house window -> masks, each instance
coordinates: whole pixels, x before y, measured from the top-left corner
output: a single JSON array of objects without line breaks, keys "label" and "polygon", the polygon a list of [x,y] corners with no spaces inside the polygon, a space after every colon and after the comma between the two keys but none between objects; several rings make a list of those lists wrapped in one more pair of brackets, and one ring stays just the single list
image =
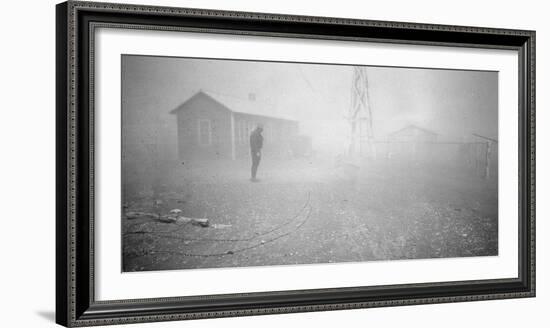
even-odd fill
[{"label": "house window", "polygon": [[199,144],[202,145],[211,145],[212,140],[211,121],[209,120],[204,119],[200,119],[198,122],[198,128]]}]

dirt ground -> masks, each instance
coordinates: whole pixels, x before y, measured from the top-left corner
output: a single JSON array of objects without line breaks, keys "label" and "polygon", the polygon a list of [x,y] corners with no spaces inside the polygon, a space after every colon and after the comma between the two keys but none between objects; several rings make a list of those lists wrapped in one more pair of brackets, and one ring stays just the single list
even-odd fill
[{"label": "dirt ground", "polygon": [[[297,264],[498,255],[498,206],[496,181],[487,181],[481,177],[470,174],[454,172],[443,168],[421,168],[414,165],[396,166],[384,161],[366,163],[359,166],[309,160],[271,161],[263,159],[258,174],[259,182],[249,182],[249,163],[245,161],[232,161],[211,163],[187,163],[166,169],[153,175],[153,180],[159,182],[154,188],[125,187],[123,194],[124,205],[122,222],[123,240],[123,272],[134,271]],[[184,217],[172,223],[161,222],[160,218],[167,216],[174,209],[182,210],[172,218]],[[208,228],[196,224],[184,218],[208,218]]]}]

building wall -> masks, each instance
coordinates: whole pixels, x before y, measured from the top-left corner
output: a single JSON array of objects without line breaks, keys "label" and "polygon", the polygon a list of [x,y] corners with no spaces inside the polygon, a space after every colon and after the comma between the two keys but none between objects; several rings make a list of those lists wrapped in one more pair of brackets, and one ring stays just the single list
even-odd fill
[{"label": "building wall", "polygon": [[[428,132],[414,127],[407,127],[388,136],[388,142],[386,151],[386,155],[388,158],[409,161],[435,161],[442,155],[441,150],[434,144],[437,140],[437,134]],[[449,154],[445,154],[447,157]]]},{"label": "building wall", "polygon": [[178,152],[180,160],[204,160],[227,159],[231,159],[231,112],[219,104],[204,97],[197,97],[188,102],[176,113],[177,117],[177,124]]},{"label": "building wall", "polygon": [[264,138],[264,143],[262,152],[264,156],[279,158],[284,158],[292,156],[293,148],[293,143],[297,142],[298,128],[298,123],[293,121],[254,115],[239,113],[234,113],[234,120],[235,152],[236,158],[246,158],[250,156],[250,149],[249,140],[251,132],[260,124],[264,125],[262,134]]},{"label": "building wall", "polygon": [[498,144],[485,142],[472,141],[468,142],[450,141],[446,142],[438,141],[437,134],[433,134],[423,130],[412,127],[397,132],[389,136],[387,142],[377,142],[376,147],[377,157],[384,158],[397,162],[411,164],[432,165],[468,171],[472,174],[492,179],[496,179],[498,171]]}]

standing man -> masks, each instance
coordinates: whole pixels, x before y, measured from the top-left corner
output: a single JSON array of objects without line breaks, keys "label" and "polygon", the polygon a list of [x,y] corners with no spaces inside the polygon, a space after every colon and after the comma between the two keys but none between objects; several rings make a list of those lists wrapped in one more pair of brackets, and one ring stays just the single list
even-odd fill
[{"label": "standing man", "polygon": [[257,182],[256,175],[257,171],[261,158],[261,151],[263,144],[263,135],[262,137],[263,126],[260,124],[258,124],[256,129],[251,133],[250,138],[250,143],[252,163],[251,172],[251,182]]}]

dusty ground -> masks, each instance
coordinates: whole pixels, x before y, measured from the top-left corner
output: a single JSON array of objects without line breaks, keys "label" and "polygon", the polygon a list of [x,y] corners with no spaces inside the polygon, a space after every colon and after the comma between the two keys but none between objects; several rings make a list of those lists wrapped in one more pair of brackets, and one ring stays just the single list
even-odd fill
[{"label": "dusty ground", "polygon": [[475,176],[453,172],[439,168],[421,169],[411,165],[398,168],[382,161],[358,167],[303,160],[280,162],[264,160],[260,166],[258,184],[248,181],[249,162],[190,163],[169,169],[154,178],[163,181],[162,186],[154,188],[156,192],[145,192],[143,188],[126,188],[124,194],[124,212],[144,212],[165,216],[173,209],[181,209],[179,216],[194,218],[209,218],[209,227],[196,226],[188,222],[164,223],[152,217],[122,218],[123,237],[123,270],[128,271],[317,263],[424,258],[497,255],[497,238],[498,232],[496,184]]}]

